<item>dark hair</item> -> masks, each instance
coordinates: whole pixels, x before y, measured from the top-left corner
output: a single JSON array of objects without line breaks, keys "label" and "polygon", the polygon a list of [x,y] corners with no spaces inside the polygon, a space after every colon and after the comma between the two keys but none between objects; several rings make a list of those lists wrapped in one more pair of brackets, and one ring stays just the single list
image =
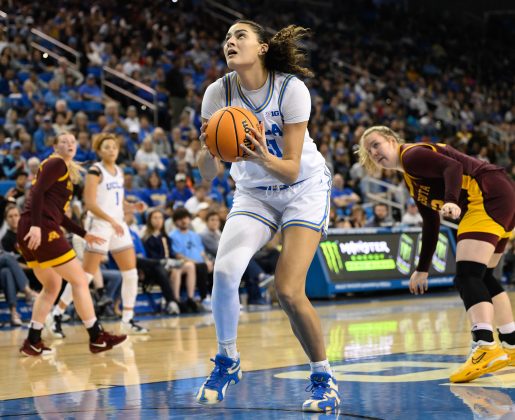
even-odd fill
[{"label": "dark hair", "polygon": [[234,22],[234,24],[240,23],[249,25],[257,36],[259,42],[268,44],[268,50],[265,55],[265,66],[268,70],[294,74],[313,78],[314,74],[310,69],[305,66],[306,58],[306,54],[299,46],[300,40],[311,33],[310,29],[295,25],[290,25],[280,30],[272,37],[268,37],[265,28],[259,24],[250,20],[241,19]]},{"label": "dark hair", "polygon": [[145,229],[141,238],[145,241],[153,234],[154,228],[151,221],[152,217],[155,213],[160,213],[163,217],[163,225],[160,230],[160,234],[166,236],[166,232],[164,227],[164,215],[162,211],[158,209],[154,209],[147,214],[146,224]]},{"label": "dark hair", "polygon": [[178,207],[180,208],[175,209],[173,215],[173,221],[175,222],[179,220],[183,219],[187,217],[191,219],[192,217],[188,210],[187,209],[183,207]]},{"label": "dark hair", "polygon": [[209,218],[213,216],[217,216],[221,222],[221,218],[218,212],[213,210],[212,210],[208,212],[206,216],[206,221],[210,219]]}]

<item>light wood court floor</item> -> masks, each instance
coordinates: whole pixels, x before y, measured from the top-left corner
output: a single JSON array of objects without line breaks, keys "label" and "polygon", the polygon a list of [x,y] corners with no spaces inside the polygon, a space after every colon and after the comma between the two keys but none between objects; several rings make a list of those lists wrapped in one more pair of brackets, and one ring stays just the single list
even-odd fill
[{"label": "light wood court floor", "polygon": [[[436,418],[435,412],[471,414],[466,398],[481,398],[471,390],[480,389],[501,392],[509,401],[515,396],[515,369],[507,368],[479,379],[466,387],[449,386],[448,375],[467,355],[470,343],[469,327],[464,310],[456,294],[432,292],[429,296],[419,297],[406,296],[368,299],[349,299],[318,303],[316,307],[321,317],[328,355],[342,391],[342,410],[349,415],[368,416],[372,418],[401,418],[391,413],[417,413],[423,418]],[[141,322],[151,330],[149,336],[130,336],[129,343],[99,356],[90,354],[87,345],[87,333],[80,324],[63,325],[67,338],[59,341],[52,340],[45,334],[46,342],[56,349],[56,354],[48,358],[22,358],[17,351],[27,333],[26,329],[1,330],[0,335],[0,399],[0,415],[22,413],[12,401],[41,401],[35,397],[53,396],[57,394],[76,395],[82,391],[102,392],[115,389],[138,390],[139,417],[158,406],[174,410],[180,408],[206,410],[203,406],[196,407],[193,398],[195,391],[214,365],[210,360],[216,353],[215,331],[211,314],[146,319]],[[267,310],[241,313],[238,342],[244,376],[242,382],[229,390],[235,396],[254,380],[252,390],[245,391],[245,400],[227,396],[223,410],[234,404],[241,409],[251,410],[264,405],[256,390],[262,388],[279,401],[272,404],[271,413],[281,404],[282,415],[261,418],[287,418],[291,411],[299,415],[309,372],[306,357],[293,335],[286,315],[277,307]],[[166,388],[165,399],[147,408],[148,399],[141,397],[152,383]],[[118,323],[105,323],[105,329],[116,330]],[[95,410],[101,409],[103,398],[96,398]],[[31,413],[41,413],[41,409],[31,408]],[[290,391],[281,396],[283,385]],[[238,417],[233,410],[226,418]],[[127,408],[128,399],[119,404]],[[380,406],[376,400],[387,400]],[[173,417],[173,411],[163,415]]]}]

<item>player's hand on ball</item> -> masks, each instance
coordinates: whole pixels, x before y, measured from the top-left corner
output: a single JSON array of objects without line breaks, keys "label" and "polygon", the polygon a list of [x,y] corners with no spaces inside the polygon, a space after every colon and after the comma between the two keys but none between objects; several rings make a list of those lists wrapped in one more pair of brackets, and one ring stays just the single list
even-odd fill
[{"label": "player's hand on ball", "polygon": [[89,233],[85,233],[87,234],[84,237],[85,240],[88,244],[93,245],[91,244],[96,244],[100,245],[106,242],[103,238]]},{"label": "player's hand on ball", "polygon": [[247,133],[246,137],[254,146],[254,150],[250,149],[243,144],[240,144],[240,148],[247,154],[247,157],[242,158],[238,158],[237,161],[253,161],[257,163],[265,163],[269,161],[272,155],[269,153],[266,141],[265,135],[265,131],[263,123],[260,123],[259,126],[260,130],[259,131],[251,127],[247,127],[252,133],[253,135]]},{"label": "player's hand on ball", "polygon": [[415,295],[422,294],[428,290],[428,272],[422,272],[414,271],[410,278],[409,287],[410,292]]},{"label": "player's hand on ball", "polygon": [[453,203],[446,203],[442,206],[441,211],[441,213],[443,217],[445,217],[453,219],[458,219],[460,216],[461,212],[461,208],[457,205]]}]

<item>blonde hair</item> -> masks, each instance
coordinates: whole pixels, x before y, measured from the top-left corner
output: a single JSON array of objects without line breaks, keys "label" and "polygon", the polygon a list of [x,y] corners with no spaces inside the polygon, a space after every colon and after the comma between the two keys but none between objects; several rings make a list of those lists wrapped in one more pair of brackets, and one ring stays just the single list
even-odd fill
[{"label": "blonde hair", "polygon": [[118,148],[120,148],[120,141],[119,137],[112,133],[99,133],[93,137],[92,145],[92,149],[96,152],[100,150],[102,143],[107,140],[114,140]]},{"label": "blonde hair", "polygon": [[375,132],[380,134],[387,139],[392,138],[396,143],[400,144],[404,144],[405,140],[400,137],[395,131],[386,126],[372,126],[364,131],[359,141],[359,148],[358,150],[359,162],[365,169],[368,174],[377,173],[379,167],[371,158],[369,154],[364,145],[366,138],[371,134]]},{"label": "blonde hair", "polygon": [[[66,163],[68,170],[70,179],[73,184],[78,184],[81,182],[82,178],[81,172],[85,172],[86,171],[80,164],[73,160]],[[63,131],[54,138],[53,144],[56,145],[60,137],[64,135],[71,135],[75,137],[72,133],[67,131]],[[63,158],[58,154],[53,152],[51,156]]]}]

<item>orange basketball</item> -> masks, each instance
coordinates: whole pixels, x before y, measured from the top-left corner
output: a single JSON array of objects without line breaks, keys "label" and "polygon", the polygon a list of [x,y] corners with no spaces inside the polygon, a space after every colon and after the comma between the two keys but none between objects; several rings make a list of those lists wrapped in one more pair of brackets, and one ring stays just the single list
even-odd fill
[{"label": "orange basketball", "polygon": [[258,120],[252,112],[244,108],[233,106],[222,108],[214,113],[209,120],[206,130],[206,144],[212,155],[219,157],[222,160],[228,162],[235,162],[237,157],[245,157],[246,153],[238,146],[243,143],[249,149],[254,150],[254,146],[246,137],[246,133],[253,135],[249,128],[258,129]]}]

